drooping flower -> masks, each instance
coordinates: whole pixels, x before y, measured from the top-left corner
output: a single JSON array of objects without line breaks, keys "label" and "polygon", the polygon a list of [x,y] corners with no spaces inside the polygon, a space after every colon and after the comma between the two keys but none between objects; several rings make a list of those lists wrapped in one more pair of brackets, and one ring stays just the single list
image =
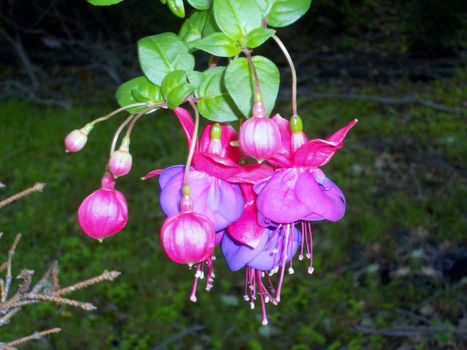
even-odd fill
[{"label": "drooping flower", "polygon": [[195,266],[196,271],[190,298],[193,303],[197,301],[196,293],[198,280],[204,278],[204,267],[207,266],[208,272],[206,283],[206,290],[208,291],[212,288],[214,279],[213,266],[213,252],[215,247],[216,235],[211,221],[205,216],[199,213],[194,212],[194,207],[191,195],[191,188],[186,183],[183,187],[183,196],[180,202],[181,212],[167,217],[161,229],[161,239],[162,245],[167,256],[173,261],[180,264],[188,264],[190,267]]},{"label": "drooping flower", "polygon": [[66,137],[64,141],[65,147],[65,152],[77,152],[84,148],[85,144],[87,143],[88,135],[93,128],[93,124],[88,124],[82,128],[71,131]]},{"label": "drooping flower", "polygon": [[277,151],[280,145],[280,140],[281,136],[278,128],[274,121],[269,118],[265,115],[264,105],[256,103],[253,109],[253,116],[241,125],[239,137],[240,148],[244,154],[255,159],[260,163],[274,155]]},{"label": "drooping flower", "polygon": [[[291,140],[296,133],[303,133],[300,129],[295,129],[291,134],[287,121],[277,115],[273,119],[278,125],[283,133],[290,135],[282,139],[282,148],[278,155],[268,160],[279,168],[272,176],[257,183],[253,189],[258,194],[257,206],[261,216],[265,218],[267,226],[271,222],[284,224],[296,222],[302,220],[309,221],[322,220],[339,221],[345,213],[345,199],[342,192],[319,168],[328,162],[339,148],[343,148],[343,141],[348,131],[355,125],[356,121],[351,122],[325,140],[319,139],[314,139],[304,143],[293,152]],[[307,140],[302,135],[302,141]]]},{"label": "drooping flower", "polygon": [[125,198],[121,192],[114,189],[115,183],[113,176],[109,173],[105,173],[102,179],[101,188],[92,193],[85,198],[81,204],[78,211],[78,221],[85,234],[92,238],[100,240],[117,233],[125,227],[128,219],[128,213],[127,204]]},{"label": "drooping flower", "polygon": [[[194,203],[194,210],[207,216],[212,222],[216,232],[223,230],[238,219],[242,213],[244,205],[243,197],[238,183],[253,183],[272,174],[272,169],[266,165],[252,164],[238,165],[240,156],[238,148],[231,145],[238,140],[237,134],[231,126],[215,123],[208,123],[202,133],[201,138],[193,157],[193,167],[190,171],[188,181],[191,188],[191,197]],[[161,188],[161,206],[166,215],[171,215],[180,211],[179,205],[182,191],[184,166],[178,165],[162,170],[154,170],[143,177],[147,179],[153,176],[160,175],[159,183]],[[193,121],[189,112],[180,107],[173,110],[183,128],[189,148],[192,141]]]},{"label": "drooping flower", "polygon": [[122,142],[121,146],[118,150],[113,152],[109,160],[108,165],[110,172],[116,177],[124,176],[130,172],[132,165],[132,156],[129,152],[129,142],[130,142],[129,138],[125,137]]},{"label": "drooping flower", "polygon": [[343,147],[343,141],[348,132],[357,122],[356,119],[326,139],[315,139],[308,141],[303,133],[301,121],[297,119],[291,123],[277,115],[273,119],[281,130],[281,145],[276,155],[267,160],[278,168],[272,176],[257,183],[254,187],[257,196],[257,205],[259,222],[265,226],[281,224],[287,224],[291,225],[301,222],[303,239],[300,260],[303,258],[303,251],[305,246],[307,251],[306,255],[310,260],[309,272],[313,273],[312,258],[312,235],[311,228],[307,221],[317,221],[321,220],[338,221],[345,215],[345,198],[341,190],[330,180],[326,177],[323,171],[318,168],[329,162],[337,150]]}]

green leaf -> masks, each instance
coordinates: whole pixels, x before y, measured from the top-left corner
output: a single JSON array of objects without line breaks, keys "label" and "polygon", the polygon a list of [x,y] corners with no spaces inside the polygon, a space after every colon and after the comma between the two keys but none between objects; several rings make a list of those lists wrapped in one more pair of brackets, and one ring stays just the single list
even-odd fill
[{"label": "green leaf", "polygon": [[211,8],[208,12],[208,16],[202,35],[203,33],[203,37],[207,36],[214,33],[221,31],[216,22],[214,14],[214,10]]},{"label": "green leaf", "polygon": [[274,35],[276,31],[274,29],[266,28],[258,28],[254,30],[248,35],[247,46],[249,48],[255,48],[261,45],[267,40]]},{"label": "green leaf", "polygon": [[[248,118],[251,116],[254,99],[254,80],[246,58],[239,58],[230,62],[225,74],[225,84],[229,93],[244,116]],[[275,104],[279,88],[280,80],[280,75],[279,70],[272,61],[262,56],[254,56],[253,61],[259,78],[261,90],[267,114],[270,115]]]},{"label": "green leaf", "polygon": [[138,41],[138,53],[140,65],[142,70],[148,79],[156,85],[160,85],[165,76],[169,73],[176,70],[193,70],[195,61],[193,55],[190,54],[188,46],[174,33],[165,33],[161,34],[145,37]]},{"label": "green leaf", "polygon": [[240,52],[240,48],[237,41],[232,39],[223,33],[219,32],[220,33],[214,33],[202,39],[193,42],[191,46],[200,49],[209,53],[215,56],[224,57],[232,57],[238,55]]},{"label": "green leaf", "polygon": [[179,34],[180,38],[184,41],[190,46],[190,43],[200,39],[203,37],[203,31],[205,27],[209,15],[208,11],[195,11],[184,23],[181,28]]},{"label": "green leaf", "polygon": [[312,0],[255,0],[266,18],[268,25],[275,27],[283,27],[292,24],[305,14],[309,9],[311,5]]},{"label": "green leaf", "polygon": [[201,72],[195,71],[191,71],[187,72],[187,78],[191,86],[193,86],[194,89],[198,89],[201,84],[203,80],[203,76]]},{"label": "green leaf", "polygon": [[95,6],[107,6],[116,4],[121,2],[124,0],[87,0],[89,3]]},{"label": "green leaf", "polygon": [[[164,102],[159,86],[155,85],[149,81],[146,77],[142,76],[130,80],[120,85],[117,90],[115,95],[118,102],[120,106],[124,106],[140,102],[148,102],[151,104],[161,103]],[[136,113],[141,111],[147,107],[145,105],[140,107],[134,107],[128,110],[131,113]]]},{"label": "green leaf", "polygon": [[212,0],[187,0],[190,5],[194,8],[198,10],[207,10],[210,8]]},{"label": "green leaf", "polygon": [[262,23],[262,17],[261,12],[255,1],[251,0],[214,0],[214,4],[213,6],[216,22],[220,29],[227,35],[233,39],[240,41],[245,38],[253,29],[260,28]]},{"label": "green leaf", "polygon": [[223,83],[223,79],[225,67],[218,67],[209,69],[203,73],[203,81],[200,86],[195,92],[196,96],[201,99],[198,103],[198,109],[202,116],[210,120],[220,122],[225,122],[237,120],[238,111],[234,103],[228,94]]},{"label": "green leaf", "polygon": [[171,109],[178,107],[185,98],[194,90],[187,80],[187,73],[182,70],[178,70],[170,73],[166,76],[162,82],[161,86],[161,90],[163,95],[167,101],[168,107]]},{"label": "green leaf", "polygon": [[168,6],[172,13],[174,14],[178,17],[183,18],[185,17],[185,13],[184,4],[183,0],[168,0]]}]

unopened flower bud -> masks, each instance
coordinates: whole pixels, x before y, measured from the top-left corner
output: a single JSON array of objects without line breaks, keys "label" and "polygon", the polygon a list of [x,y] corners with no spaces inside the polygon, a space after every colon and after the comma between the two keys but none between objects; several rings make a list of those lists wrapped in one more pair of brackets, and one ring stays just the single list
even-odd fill
[{"label": "unopened flower bud", "polygon": [[132,165],[132,157],[129,151],[129,146],[130,140],[126,136],[123,140],[119,150],[113,152],[109,160],[108,165],[109,169],[114,176],[117,177],[123,176],[129,173],[131,169]]},{"label": "unopened flower bud", "polygon": [[93,124],[86,124],[83,128],[74,130],[67,135],[64,141],[65,145],[65,152],[77,152],[81,150],[85,145],[87,141],[89,132],[93,129]]},{"label": "unopened flower bud", "polygon": [[280,146],[281,141],[281,137],[279,129],[275,122],[261,113],[256,115],[255,110],[261,110],[265,108],[255,104],[254,108],[253,116],[241,126],[239,136],[240,148],[245,155],[253,157],[260,163],[275,154]]},{"label": "unopened flower bud", "polygon": [[170,216],[165,220],[161,230],[161,241],[165,252],[169,258],[176,263],[181,264],[196,264],[207,260],[212,257],[215,246],[215,232],[212,223],[206,216],[191,211],[189,212],[183,212]]},{"label": "unopened flower bud", "polygon": [[117,233],[124,228],[128,219],[128,212],[126,200],[121,192],[114,189],[115,181],[110,173],[105,173],[102,179],[101,188],[92,193],[84,199],[79,208],[78,213],[78,221],[85,234],[92,238],[100,240],[106,237]]}]

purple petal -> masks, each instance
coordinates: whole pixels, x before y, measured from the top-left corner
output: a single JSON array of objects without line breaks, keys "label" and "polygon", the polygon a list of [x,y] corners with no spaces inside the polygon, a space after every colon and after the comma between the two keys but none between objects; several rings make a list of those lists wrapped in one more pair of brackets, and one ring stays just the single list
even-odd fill
[{"label": "purple petal", "polygon": [[296,193],[296,184],[299,174],[298,168],[288,168],[290,169],[279,170],[274,173],[264,186],[263,185],[255,186],[255,190],[258,194],[257,205],[259,212],[265,217],[276,223],[292,223],[297,221],[308,214],[309,209],[298,200]]},{"label": "purple petal", "polygon": [[268,231],[269,230],[265,229],[260,241],[254,249],[247,246],[239,243],[232,239],[229,234],[224,234],[221,245],[221,249],[228,266],[231,271],[237,271],[241,269],[246,266],[246,264],[256,257],[259,253],[260,254],[267,242],[269,237]]},{"label": "purple petal", "polygon": [[[281,263],[282,258],[286,253],[286,262],[288,262],[296,253],[301,243],[301,233],[298,229],[293,229],[292,247],[288,247],[287,252],[284,252],[285,242],[285,232],[286,228],[282,227],[281,232],[269,230],[269,239],[261,253],[257,255],[254,259],[247,263],[248,266],[259,270],[266,271],[272,270]],[[282,247],[282,249],[277,249],[278,247]],[[290,230],[290,234],[292,234],[292,230]]]}]

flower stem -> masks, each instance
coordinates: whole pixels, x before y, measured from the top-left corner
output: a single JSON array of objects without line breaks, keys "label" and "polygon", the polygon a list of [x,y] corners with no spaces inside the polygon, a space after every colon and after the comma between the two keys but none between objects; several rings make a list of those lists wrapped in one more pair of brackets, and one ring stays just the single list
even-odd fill
[{"label": "flower stem", "polygon": [[119,108],[104,116],[98,118],[94,120],[90,123],[88,124],[95,124],[99,122],[104,121],[109,119],[115,115],[123,111],[127,110],[131,108],[144,106],[148,104],[146,103],[135,103],[129,105],[123,106]]},{"label": "flower stem", "polygon": [[195,148],[197,143],[197,139],[199,124],[199,118],[200,120],[199,112],[196,105],[191,98],[190,100],[189,98],[189,102],[195,114],[195,121],[192,138],[189,151],[185,167],[184,178],[184,183],[183,181],[184,186],[188,186],[188,183],[189,171],[195,150]]},{"label": "flower stem", "polygon": [[114,135],[111,146],[110,150],[110,154],[109,157],[111,157],[113,152],[115,151],[116,145],[117,142],[120,134],[125,127],[131,122],[131,123],[126,133],[126,137],[129,137],[134,126],[140,117],[152,110],[158,108],[165,106],[165,105],[166,104],[162,103],[160,104],[156,104],[152,105],[145,109],[135,115],[135,114],[130,115],[118,128]]},{"label": "flower stem", "polygon": [[291,71],[292,79],[292,116],[294,116],[298,115],[297,112],[297,75],[295,67],[289,52],[284,44],[277,35],[274,34],[272,37],[276,42],[280,48],[288,62]]},{"label": "flower stem", "polygon": [[121,132],[135,116],[136,115],[131,115],[123,122],[122,122],[118,128],[115,133],[111,144],[110,153],[109,157],[111,157],[115,149],[118,138]]},{"label": "flower stem", "polygon": [[254,63],[252,59],[251,52],[250,50],[245,50],[243,51],[247,59],[254,78],[255,86],[255,103],[261,104],[263,103],[263,99],[260,86],[259,79],[256,68],[255,69]]}]

